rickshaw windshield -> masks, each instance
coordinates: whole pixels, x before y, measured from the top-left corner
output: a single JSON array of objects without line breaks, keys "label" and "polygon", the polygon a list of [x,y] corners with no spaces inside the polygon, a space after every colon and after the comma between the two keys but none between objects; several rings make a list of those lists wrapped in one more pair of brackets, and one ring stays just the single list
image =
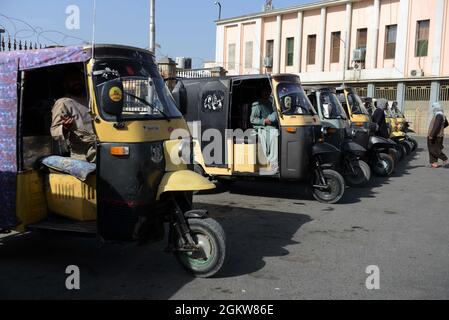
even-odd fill
[{"label": "rickshaw windshield", "polygon": [[100,94],[102,88],[106,83],[115,79],[120,78],[123,83],[124,94],[124,106],[121,118],[125,120],[176,118],[182,117],[177,107],[171,94],[166,86],[155,65],[132,60],[120,59],[104,59],[106,60],[96,61],[93,72],[93,80],[97,96],[101,108],[101,103]]},{"label": "rickshaw windshield", "polygon": [[361,99],[357,94],[352,93],[348,95],[348,101],[350,105],[351,109],[351,112],[354,114],[362,114],[369,115],[369,114],[363,103]]},{"label": "rickshaw windshield", "polygon": [[329,119],[347,119],[346,114],[338,98],[335,93],[329,92],[322,92],[320,96],[320,103],[319,105],[324,118]]},{"label": "rickshaw windshield", "polygon": [[277,92],[278,96],[281,106],[282,113],[286,115],[315,115],[316,113],[311,103],[307,97],[303,89],[298,83],[280,83],[277,87]]}]

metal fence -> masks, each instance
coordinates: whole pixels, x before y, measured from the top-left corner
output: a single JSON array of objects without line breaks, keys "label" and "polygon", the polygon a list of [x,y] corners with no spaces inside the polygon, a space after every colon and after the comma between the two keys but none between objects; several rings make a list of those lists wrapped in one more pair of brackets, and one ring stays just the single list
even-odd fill
[{"label": "metal fence", "polygon": [[176,72],[177,77],[186,78],[194,78],[211,77],[213,69],[212,68],[210,69],[177,69]]},{"label": "metal fence", "polygon": [[368,90],[367,86],[353,86],[352,88],[354,89],[358,96],[359,95],[361,97],[367,97],[368,91]]},{"label": "metal fence", "polygon": [[405,95],[405,100],[408,101],[428,101],[430,100],[431,92],[431,87],[430,83],[425,83],[427,84],[420,84],[408,85],[406,86]]},{"label": "metal fence", "polygon": [[41,44],[39,44],[35,42],[34,43],[30,41],[21,41],[23,40],[11,39],[9,36],[6,40],[3,36],[0,42],[0,52],[7,51],[27,50],[40,49],[45,48],[48,46]]},{"label": "metal fence", "polygon": [[449,101],[449,82],[442,82],[441,85],[439,99],[439,101],[445,101],[443,102]]},{"label": "metal fence", "polygon": [[378,99],[382,98],[386,99],[390,101],[396,101],[397,99],[397,86],[391,85],[380,85],[375,87],[375,91],[374,98]]}]

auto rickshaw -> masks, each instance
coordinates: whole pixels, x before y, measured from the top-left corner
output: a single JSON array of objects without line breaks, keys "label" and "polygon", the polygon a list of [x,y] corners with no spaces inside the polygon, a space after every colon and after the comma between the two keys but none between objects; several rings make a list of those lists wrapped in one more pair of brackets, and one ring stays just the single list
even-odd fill
[{"label": "auto rickshaw", "polygon": [[304,88],[308,96],[319,116],[324,130],[324,140],[342,150],[342,152],[338,167],[338,171],[344,175],[347,184],[354,187],[358,187],[366,185],[369,181],[371,177],[371,170],[369,166],[365,161],[361,160],[365,155],[367,151],[364,147],[353,141],[350,135],[350,125],[346,114],[336,94],[335,88],[323,87],[318,87],[306,87]]},{"label": "auto rickshaw", "polygon": [[350,122],[351,133],[353,140],[368,150],[364,159],[369,164],[376,175],[383,176],[390,176],[394,171],[397,157],[396,144],[392,141],[375,135],[376,125],[372,123],[370,115],[363,102],[352,87],[345,86],[337,88],[337,93]]},{"label": "auto rickshaw", "polygon": [[[206,210],[192,210],[192,191],[215,188],[213,183],[188,168],[189,159],[182,159],[182,149],[190,147],[188,128],[161,76],[150,52],[137,48],[113,45],[97,45],[86,47],[74,46],[5,53],[0,53],[0,174],[2,185],[0,215],[0,233],[15,232],[38,231],[94,236],[104,241],[132,241],[140,244],[159,241],[164,238],[164,223],[168,223],[168,251],[174,254],[183,267],[199,277],[210,277],[219,271],[225,258],[225,233],[218,222],[209,217]],[[82,71],[96,140],[96,160],[92,163],[76,160],[61,154],[50,134],[51,113],[54,101],[64,95],[62,81],[67,70],[75,67]],[[185,139],[173,139],[171,133],[177,129],[184,129]]]},{"label": "auto rickshaw", "polygon": [[410,129],[409,123],[406,119],[404,113],[399,110],[397,102],[393,101],[390,106],[390,112],[392,116],[395,120],[395,125],[392,131],[392,135],[399,137],[400,140],[405,142],[404,146],[406,149],[407,154],[416,150],[418,146],[418,142],[406,133],[413,131]]},{"label": "auto rickshaw", "polygon": [[[239,179],[256,179],[260,178],[299,182],[310,182],[315,200],[326,203],[337,203],[345,192],[345,181],[339,173],[332,169],[332,165],[323,161],[325,155],[339,155],[339,149],[323,141],[321,122],[316,112],[305,94],[298,76],[286,74],[278,75],[253,75],[192,79],[179,79],[174,89],[173,94],[188,122],[195,140],[194,157],[196,171],[221,181],[233,181]],[[272,110],[277,123],[277,131],[279,172],[269,174],[268,166],[259,137],[258,132],[251,124],[250,118],[253,102],[258,101],[262,92],[268,88],[272,93]],[[216,146],[211,152],[211,144]],[[211,142],[212,133],[216,134]]]}]

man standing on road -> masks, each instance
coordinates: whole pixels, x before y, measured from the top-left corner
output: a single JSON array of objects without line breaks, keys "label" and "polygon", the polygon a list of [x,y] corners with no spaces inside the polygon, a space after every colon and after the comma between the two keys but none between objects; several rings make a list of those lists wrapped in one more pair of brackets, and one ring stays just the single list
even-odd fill
[{"label": "man standing on road", "polygon": [[442,160],[445,167],[449,165],[448,158],[443,152],[443,148],[444,130],[448,125],[448,121],[444,114],[442,106],[439,102],[435,102],[432,106],[432,110],[433,114],[430,124],[428,134],[428,145],[430,165],[428,165],[432,168],[439,168],[438,159]]}]

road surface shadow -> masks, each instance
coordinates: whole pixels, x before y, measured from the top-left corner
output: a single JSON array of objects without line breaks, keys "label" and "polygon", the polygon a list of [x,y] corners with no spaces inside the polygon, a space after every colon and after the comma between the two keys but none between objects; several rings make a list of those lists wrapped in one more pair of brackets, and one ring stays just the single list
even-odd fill
[{"label": "road surface shadow", "polygon": [[[169,299],[181,288],[195,279],[180,266],[172,254],[163,252],[167,241],[145,246],[139,246],[130,243],[120,244],[105,244],[101,246],[95,239],[91,239],[36,233],[14,235],[0,239],[0,299]],[[264,258],[269,257],[285,256],[289,253],[284,247],[298,243],[291,239],[302,225],[312,220],[307,215],[209,204],[198,204],[197,207],[208,209],[212,216],[222,224],[227,238],[228,256],[224,266],[216,278],[228,278],[257,272],[265,266]],[[65,282],[68,275],[65,271],[68,265],[77,265],[81,270],[81,290],[66,290]],[[213,278],[196,280],[204,282],[204,286],[212,285],[217,282]]]},{"label": "road surface shadow", "polygon": [[368,184],[364,187],[358,188],[351,188],[347,189],[344,196],[338,204],[350,204],[358,202],[365,198],[375,198],[378,193],[373,190],[387,184],[388,184],[393,180],[402,176],[411,174],[411,171],[416,167],[408,165],[411,161],[416,160],[422,150],[418,148],[418,149],[402,159],[397,165],[394,172],[391,176],[385,177],[380,177],[373,174],[371,179]]}]

